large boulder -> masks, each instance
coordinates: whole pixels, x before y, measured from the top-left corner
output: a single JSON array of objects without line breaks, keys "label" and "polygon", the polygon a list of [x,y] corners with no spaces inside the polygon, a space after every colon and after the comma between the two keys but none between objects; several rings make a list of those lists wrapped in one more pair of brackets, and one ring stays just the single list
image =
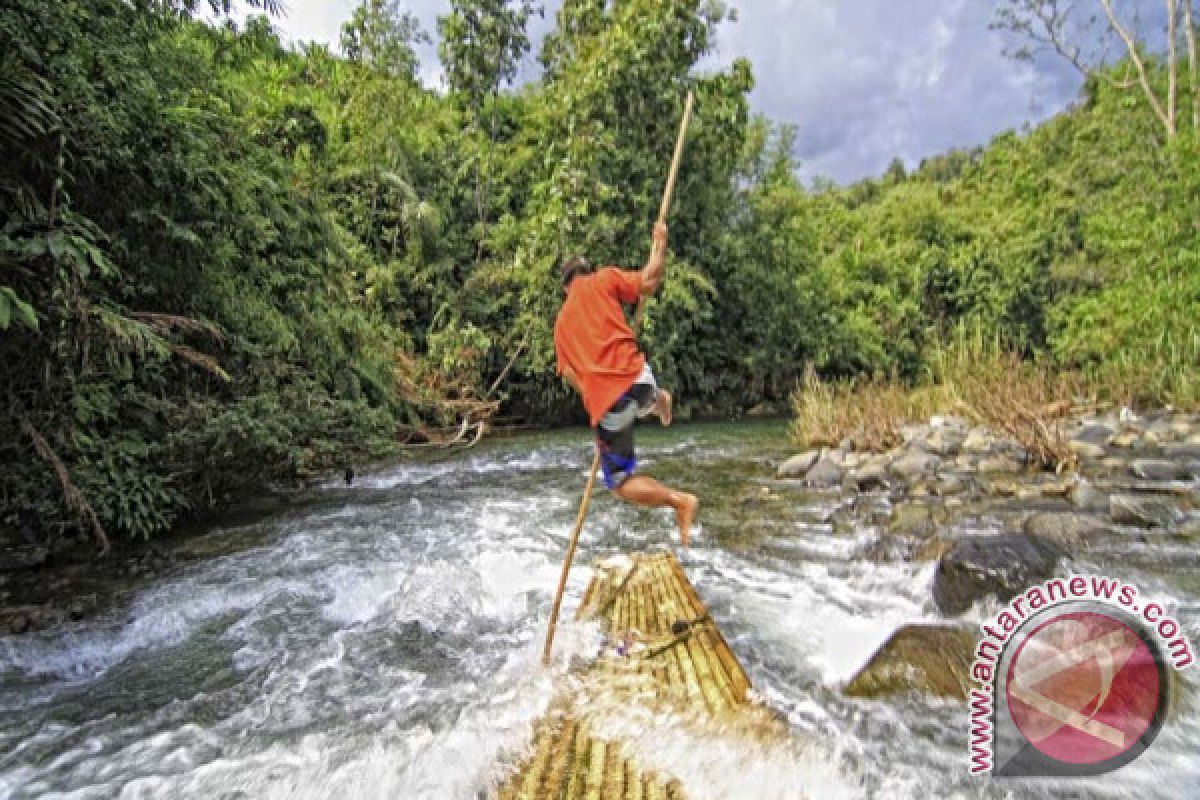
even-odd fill
[{"label": "large boulder", "polygon": [[966,698],[970,684],[969,674],[976,637],[968,630],[956,626],[908,625],[896,630],[845,687],[845,694],[856,697],[875,697],[913,691],[961,700]]},{"label": "large boulder", "polygon": [[1168,498],[1150,495],[1115,495],[1110,498],[1110,512],[1114,523],[1144,527],[1168,527],[1180,521],[1183,515],[1178,506]]},{"label": "large boulder", "polygon": [[778,469],[778,478],[803,478],[817,461],[820,456],[820,451],[812,450],[794,456],[786,460]]},{"label": "large boulder", "polygon": [[1051,577],[1062,553],[1061,547],[1053,541],[1021,534],[1000,534],[964,538],[940,560],[935,573],[933,591],[935,603],[943,613],[957,614],[966,610],[977,600],[990,594],[1006,602],[1028,587]]}]

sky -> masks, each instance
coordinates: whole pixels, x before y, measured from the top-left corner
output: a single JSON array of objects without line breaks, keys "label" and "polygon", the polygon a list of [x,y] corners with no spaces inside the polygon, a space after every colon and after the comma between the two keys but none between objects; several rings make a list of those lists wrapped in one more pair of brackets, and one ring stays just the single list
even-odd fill
[{"label": "sky", "polygon": [[[1051,54],[1019,63],[1004,54],[1016,44],[1011,35],[988,29],[996,3],[969,0],[737,0],[737,21],[723,23],[717,35],[717,49],[701,66],[712,70],[741,56],[751,59],[757,84],[751,96],[752,110],[797,128],[796,154],[803,178],[824,177],[842,184],[881,174],[896,156],[912,169],[924,158],[954,148],[985,144],[998,133],[1045,119],[1077,99],[1082,78],[1067,63]],[[273,23],[289,42],[319,41],[336,45],[342,23],[348,19],[356,0],[284,0],[286,12]],[[405,4],[436,40],[436,18],[448,9],[448,0],[408,0]],[[435,88],[442,82],[435,44],[420,48],[421,80]],[[560,0],[546,0],[545,19],[534,19],[530,32],[536,44],[551,25]],[[522,74],[536,76],[536,65],[532,54]]]}]

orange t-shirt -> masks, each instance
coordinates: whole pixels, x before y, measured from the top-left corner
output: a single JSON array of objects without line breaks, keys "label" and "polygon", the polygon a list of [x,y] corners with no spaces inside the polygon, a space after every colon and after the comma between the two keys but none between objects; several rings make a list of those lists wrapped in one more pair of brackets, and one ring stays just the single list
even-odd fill
[{"label": "orange t-shirt", "polygon": [[556,320],[554,336],[560,375],[570,366],[579,379],[585,408],[593,426],[633,384],[646,363],[623,311],[621,303],[632,304],[639,300],[641,288],[640,272],[607,267],[590,274],[577,276],[571,281],[566,298]]}]

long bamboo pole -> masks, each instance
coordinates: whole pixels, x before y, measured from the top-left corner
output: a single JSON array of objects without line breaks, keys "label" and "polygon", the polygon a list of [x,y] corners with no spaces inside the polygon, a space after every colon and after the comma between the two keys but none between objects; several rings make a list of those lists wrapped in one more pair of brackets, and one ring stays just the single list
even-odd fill
[{"label": "long bamboo pole", "polygon": [[[542,657],[543,666],[550,663],[553,640],[562,600],[579,537],[585,521],[591,498],[600,461],[600,451],[596,448],[579,510],[562,567],[558,586],[552,607]],[[686,140],[686,134],[693,111],[694,95],[690,90],[686,99],[685,108],[678,134],[657,221],[661,223],[667,221]],[[644,296],[640,296],[633,321],[635,334],[640,331],[643,316]],[[653,252],[658,253],[656,245]]]}]

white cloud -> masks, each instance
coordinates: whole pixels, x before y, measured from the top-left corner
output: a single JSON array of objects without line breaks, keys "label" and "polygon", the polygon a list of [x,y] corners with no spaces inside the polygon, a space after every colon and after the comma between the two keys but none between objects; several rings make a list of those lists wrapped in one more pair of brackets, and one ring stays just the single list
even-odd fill
[{"label": "white cloud", "polygon": [[[723,25],[718,35],[718,52],[707,63],[724,64],[741,55],[753,61],[757,84],[751,99],[754,110],[799,127],[798,151],[804,176],[824,175],[843,182],[880,173],[895,156],[914,166],[920,159],[956,147],[983,144],[1000,131],[1043,118],[1061,109],[1078,91],[1079,79],[1067,66],[1050,57],[1018,64],[1004,56],[1004,35],[988,29],[994,5],[971,0],[745,0],[736,4],[739,21]],[[342,23],[348,19],[357,0],[286,0],[287,14],[274,22],[289,42],[320,41],[336,46]],[[449,9],[448,0],[411,0],[406,5],[436,40],[436,17]],[[547,0],[546,18],[532,22],[533,52],[527,57],[523,76],[537,75],[535,58],[541,37],[551,28],[560,0]],[[442,78],[435,45],[420,47],[421,79],[427,86],[440,87]]]}]

